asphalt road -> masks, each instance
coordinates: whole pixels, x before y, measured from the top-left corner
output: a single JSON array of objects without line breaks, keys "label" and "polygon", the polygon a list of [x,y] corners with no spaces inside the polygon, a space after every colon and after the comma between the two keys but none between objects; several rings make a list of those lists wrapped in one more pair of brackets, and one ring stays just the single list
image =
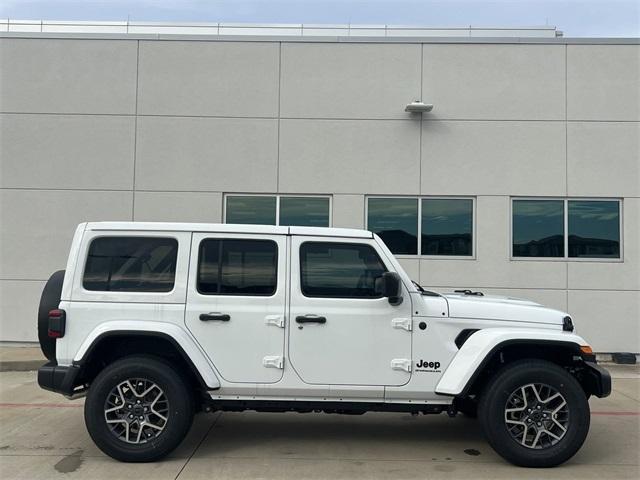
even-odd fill
[{"label": "asphalt road", "polygon": [[591,400],[592,422],[589,437],[580,452],[568,464],[548,470],[524,469],[511,466],[498,457],[484,441],[477,421],[460,416],[450,420],[446,415],[414,416],[406,414],[371,413],[360,416],[317,414],[216,413],[197,415],[189,436],[170,458],[153,464],[123,464],[104,456],[93,444],[86,431],[83,421],[83,399],[69,401],[58,395],[40,390],[35,383],[35,372],[0,372],[0,478],[5,479],[164,479],[224,479],[229,478],[326,479],[380,478],[399,479],[547,479],[640,479],[640,376],[636,367],[614,368],[613,394],[608,398]]}]

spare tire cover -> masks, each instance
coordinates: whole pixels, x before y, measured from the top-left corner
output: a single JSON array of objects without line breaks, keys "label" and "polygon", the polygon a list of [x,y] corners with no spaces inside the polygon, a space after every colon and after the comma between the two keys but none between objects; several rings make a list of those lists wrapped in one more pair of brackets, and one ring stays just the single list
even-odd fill
[{"label": "spare tire cover", "polygon": [[49,361],[56,361],[56,353],[55,348],[57,339],[48,337],[48,319],[50,310],[58,308],[60,301],[65,272],[64,270],[60,270],[51,275],[44,288],[41,296],[38,313],[38,337],[42,352]]}]

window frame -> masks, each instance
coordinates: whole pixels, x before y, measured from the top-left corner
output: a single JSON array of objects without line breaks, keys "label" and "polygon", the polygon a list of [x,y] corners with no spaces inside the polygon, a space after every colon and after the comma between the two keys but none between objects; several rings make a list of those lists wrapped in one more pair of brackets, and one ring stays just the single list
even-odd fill
[{"label": "window frame", "polygon": [[383,292],[379,296],[371,297],[344,296],[326,295],[309,295],[304,291],[303,272],[302,249],[304,245],[309,243],[316,244],[327,244],[343,246],[353,246],[353,245],[371,248],[381,264],[384,268],[386,273],[390,271],[388,265],[384,262],[377,249],[369,243],[363,242],[335,241],[315,240],[303,240],[298,247],[298,266],[300,294],[305,298],[336,299],[359,300],[365,301],[370,300],[379,300],[384,297]]},{"label": "window frame", "polygon": [[[195,289],[198,294],[204,297],[252,297],[269,298],[277,295],[279,288],[279,270],[278,266],[280,259],[280,251],[278,243],[274,239],[260,238],[230,237],[205,237],[198,242],[195,270]],[[275,247],[275,281],[276,279],[275,287],[272,293],[266,294],[209,293],[201,291],[200,286],[200,271],[203,243],[212,240],[220,241],[221,250],[224,250],[224,240],[244,240],[256,242],[259,241],[272,243]],[[218,270],[218,288],[220,288],[220,282],[221,264]]]},{"label": "window frame", "polygon": [[[417,219],[417,254],[393,254],[395,258],[402,259],[418,259],[441,260],[476,260],[477,245],[476,222],[477,209],[476,204],[477,197],[473,196],[450,196],[444,195],[440,196],[384,195],[366,195],[365,200],[364,223],[365,229],[369,230],[368,225],[368,221],[369,199],[417,199],[418,204]],[[422,199],[429,200],[471,200],[472,204],[472,227],[471,231],[472,237],[472,250],[471,255],[424,255],[421,253],[422,249]]]},{"label": "window frame", "polygon": [[[561,262],[585,262],[608,263],[624,263],[624,240],[623,236],[624,228],[623,199],[614,197],[574,197],[540,196],[536,197],[528,196],[511,196],[510,201],[509,210],[508,257],[510,261],[538,261]],[[513,255],[513,225],[514,201],[540,201],[551,200],[563,202],[563,225],[564,233],[563,244],[564,256],[560,257],[519,257]],[[568,206],[570,201],[618,202],[619,224],[620,254],[618,258],[608,257],[569,257],[569,211]]]},{"label": "window frame", "polygon": [[274,226],[280,226],[280,205],[282,197],[289,198],[319,198],[328,199],[329,203],[328,207],[328,224],[326,228],[331,228],[333,224],[333,196],[329,194],[302,194],[288,193],[284,194],[262,193],[224,193],[222,201],[222,216],[224,224],[228,224],[227,219],[227,198],[232,197],[275,197],[276,201],[276,210],[275,214],[276,222]]}]

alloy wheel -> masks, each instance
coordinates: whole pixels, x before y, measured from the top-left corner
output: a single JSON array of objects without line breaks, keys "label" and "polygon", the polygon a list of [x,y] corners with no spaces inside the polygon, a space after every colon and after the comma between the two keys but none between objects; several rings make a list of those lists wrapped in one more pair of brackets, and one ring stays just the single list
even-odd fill
[{"label": "alloy wheel", "polygon": [[565,435],[569,427],[570,415],[569,409],[566,399],[553,387],[546,384],[531,383],[519,387],[512,392],[506,402],[504,417],[506,427],[512,438],[523,446],[532,449],[544,449],[556,445]]},{"label": "alloy wheel", "polygon": [[124,442],[135,444],[143,444],[159,436],[167,425],[169,413],[169,402],[163,390],[155,383],[150,380],[142,378],[131,378],[120,383],[110,391],[105,402],[104,409],[104,417],[112,434]]}]

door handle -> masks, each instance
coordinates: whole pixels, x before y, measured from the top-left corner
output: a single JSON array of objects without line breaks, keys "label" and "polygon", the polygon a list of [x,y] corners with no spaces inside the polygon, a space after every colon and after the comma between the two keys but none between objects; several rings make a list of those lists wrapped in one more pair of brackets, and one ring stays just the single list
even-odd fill
[{"label": "door handle", "polygon": [[230,315],[226,314],[222,314],[218,312],[213,312],[209,313],[203,313],[199,315],[199,319],[202,321],[222,321],[226,322],[230,321]]},{"label": "door handle", "polygon": [[326,323],[326,317],[322,316],[312,315],[307,315],[303,316],[297,316],[296,318],[296,322],[301,324],[304,323],[318,323],[322,324]]}]

